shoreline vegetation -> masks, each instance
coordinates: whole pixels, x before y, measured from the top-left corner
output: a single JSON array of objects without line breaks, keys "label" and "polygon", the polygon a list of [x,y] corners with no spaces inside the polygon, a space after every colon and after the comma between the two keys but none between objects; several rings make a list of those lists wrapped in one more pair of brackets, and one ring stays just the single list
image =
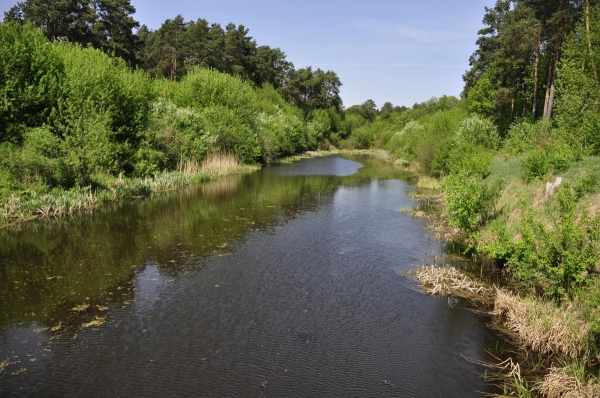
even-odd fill
[{"label": "shoreline vegetation", "polygon": [[121,173],[118,177],[102,176],[101,181],[95,180],[94,187],[90,186],[65,190],[56,190],[40,195],[32,191],[23,197],[11,194],[0,208],[0,228],[36,219],[67,216],[90,210],[107,203],[128,199],[137,199],[147,197],[157,193],[176,190],[195,184],[205,183],[223,177],[250,172],[257,170],[258,166],[240,164],[234,155],[227,154],[211,154],[199,165],[195,163],[187,162],[179,167],[177,171],[166,171],[151,177],[137,178],[126,178]]},{"label": "shoreline vegetation", "polygon": [[[307,67],[296,70],[281,50],[257,45],[243,25],[228,24],[225,29],[201,19],[187,22],[179,15],[153,32],[132,19],[135,9],[125,0],[114,11],[98,1],[44,2],[25,0],[8,10],[0,27],[0,98],[6,99],[0,103],[0,223],[68,214],[121,198],[142,196],[216,178],[219,172],[202,165],[213,162],[224,168],[223,174],[252,170],[263,164],[297,160],[303,152],[333,149],[386,151],[393,163],[418,176],[417,207],[400,211],[428,220],[433,237],[460,245],[464,256],[491,260],[508,286],[498,290],[463,270],[421,269],[423,282],[436,293],[476,296],[485,291],[481,306],[493,312],[498,328],[514,338],[523,351],[491,366],[488,374],[503,385],[505,396],[584,397],[597,396],[600,377],[600,132],[600,4],[590,0],[544,2],[497,0],[494,7],[487,8],[460,98],[446,95],[407,107],[386,103],[380,108],[371,100],[344,109],[339,93],[342,83],[334,72]],[[70,16],[46,22],[40,15]],[[116,25],[124,27],[123,33],[109,31]],[[73,7],[45,11],[47,7]],[[116,18],[123,23],[106,23]]]},{"label": "shoreline vegetation", "polygon": [[[153,194],[169,191],[175,191],[194,184],[201,184],[221,178],[233,175],[251,172],[259,170],[261,166],[241,164],[232,153],[210,153],[200,165],[193,162],[187,162],[179,166],[176,171],[165,171],[151,177],[139,178],[123,177],[122,173],[119,177],[101,176],[94,181],[94,189],[91,185],[86,187],[67,190],[57,190],[40,195],[32,191],[23,196],[18,196],[13,193],[0,205],[0,229],[19,223],[39,219],[68,216],[84,211],[88,211],[105,204],[126,199],[138,199],[148,197]],[[387,152],[379,150],[343,150],[331,149],[326,151],[308,151],[302,154],[290,156],[278,160],[274,163],[291,163],[301,159],[342,154],[371,154],[385,159],[389,158]]]}]

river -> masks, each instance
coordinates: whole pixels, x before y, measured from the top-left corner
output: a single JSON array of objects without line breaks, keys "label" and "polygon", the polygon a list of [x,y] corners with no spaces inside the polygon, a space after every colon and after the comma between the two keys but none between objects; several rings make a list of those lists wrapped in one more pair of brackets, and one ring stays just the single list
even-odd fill
[{"label": "river", "polygon": [[428,260],[428,255],[443,255],[445,245],[429,237],[424,222],[398,212],[401,207],[415,205],[408,194],[416,190],[395,167],[372,156],[333,156],[271,166],[251,174],[234,176],[175,193],[156,195],[151,198],[108,205],[71,218],[31,222],[0,230],[0,396],[86,396],[345,397],[475,397],[495,390],[478,376],[484,369],[470,361],[492,360],[485,351],[497,345],[498,336],[484,325],[489,319],[468,309],[468,304],[424,295],[404,272]]}]

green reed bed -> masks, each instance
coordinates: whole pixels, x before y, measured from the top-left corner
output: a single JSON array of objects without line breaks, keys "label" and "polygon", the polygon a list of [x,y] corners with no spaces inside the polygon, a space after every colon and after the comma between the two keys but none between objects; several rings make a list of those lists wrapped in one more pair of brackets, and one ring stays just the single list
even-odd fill
[{"label": "green reed bed", "polygon": [[[64,216],[93,208],[103,203],[129,198],[135,198],[148,196],[155,192],[174,190],[196,183],[203,183],[216,178],[216,174],[204,172],[198,172],[193,174],[175,171],[159,173],[153,177],[140,178],[106,177],[97,177],[92,181],[92,185],[85,187],[76,187],[68,190],[57,189],[41,194],[35,191],[24,192],[20,194],[13,194],[0,205],[0,226],[35,218]],[[241,166],[238,171],[245,169]]]}]

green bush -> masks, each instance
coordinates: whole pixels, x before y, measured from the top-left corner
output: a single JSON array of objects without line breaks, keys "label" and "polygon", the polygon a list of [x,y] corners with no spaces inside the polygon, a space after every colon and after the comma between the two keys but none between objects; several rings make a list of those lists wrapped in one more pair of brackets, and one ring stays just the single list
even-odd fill
[{"label": "green bush", "polygon": [[522,174],[524,180],[528,182],[541,179],[549,172],[550,168],[550,164],[547,156],[545,152],[540,150],[533,150],[524,158],[521,164]]},{"label": "green bush", "polygon": [[29,127],[38,127],[47,122],[51,113],[56,107],[62,92],[61,84],[64,83],[64,66],[54,46],[49,42],[41,31],[29,24],[22,26],[15,23],[0,23],[0,99],[0,142],[9,141],[16,144],[21,143],[23,131]]},{"label": "green bush", "polygon": [[522,225],[522,250],[517,251],[512,257],[509,262],[513,272],[517,275],[527,284],[535,287],[543,294],[561,300],[564,296],[574,294],[574,290],[584,285],[587,281],[587,276],[593,272],[600,259],[600,217],[590,217],[587,212],[580,213],[576,211],[577,194],[566,182],[557,192],[555,205],[557,206],[556,212],[550,213],[557,215],[548,222],[536,221],[530,214]]},{"label": "green bush", "polygon": [[460,122],[460,126],[456,134],[456,138],[457,142],[481,147],[488,149],[495,150],[500,146],[500,137],[496,127],[492,122],[477,115],[474,115]]},{"label": "green bush", "polygon": [[558,138],[557,139],[547,142],[546,146],[548,155],[548,163],[550,168],[555,171],[561,171],[565,170],[575,161],[580,159],[580,156],[568,143]]},{"label": "green bush", "polygon": [[449,217],[451,224],[467,233],[472,233],[481,225],[485,224],[489,218],[493,213],[495,204],[501,193],[501,183],[498,182],[489,184],[478,176],[464,172],[457,174],[453,174],[448,177],[446,181],[446,200],[448,208]]},{"label": "green bush", "polygon": [[507,134],[507,136],[504,142],[504,151],[510,155],[516,155],[533,149],[533,143],[536,138],[539,128],[536,124],[532,123],[528,120],[519,120],[511,125]]}]

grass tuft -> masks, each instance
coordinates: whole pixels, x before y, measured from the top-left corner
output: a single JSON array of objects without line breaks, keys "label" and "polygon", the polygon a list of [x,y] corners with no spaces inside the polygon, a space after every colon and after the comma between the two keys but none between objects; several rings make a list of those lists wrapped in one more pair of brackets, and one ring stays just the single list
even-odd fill
[{"label": "grass tuft", "polygon": [[539,385],[539,390],[542,395],[549,398],[559,398],[563,397],[576,398],[595,398],[600,397],[600,385],[592,378],[584,381],[572,374],[565,368],[558,368],[553,366]]},{"label": "grass tuft", "polygon": [[591,329],[590,324],[582,319],[572,307],[567,306],[559,308],[552,303],[528,298],[522,298],[515,294],[501,290],[497,290],[496,295],[494,313],[505,327],[517,333],[521,341],[533,350],[542,354],[562,354],[572,358],[576,358],[586,352],[588,348],[589,336]]}]

